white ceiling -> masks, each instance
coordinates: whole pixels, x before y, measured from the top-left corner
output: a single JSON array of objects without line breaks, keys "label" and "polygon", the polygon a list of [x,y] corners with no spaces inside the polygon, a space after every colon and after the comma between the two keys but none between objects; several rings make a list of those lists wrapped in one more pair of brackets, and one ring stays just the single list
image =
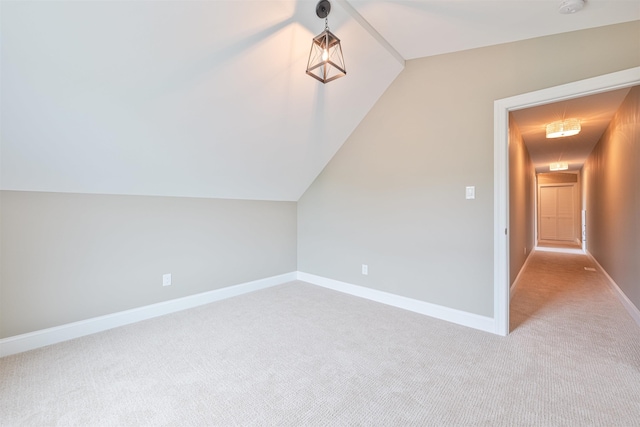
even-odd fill
[{"label": "white ceiling", "polygon": [[583,9],[577,13],[568,15],[558,13],[559,0],[471,0],[399,1],[357,0],[350,2],[367,21],[407,60],[422,57],[503,43],[634,20],[640,18],[640,2],[636,0],[587,0]]},{"label": "white ceiling", "polygon": [[324,29],[324,22],[315,16],[315,1],[298,0],[125,1],[1,1],[1,189],[20,190],[281,200],[297,200],[404,67],[402,60],[640,19],[640,1],[590,0],[582,11],[571,16],[557,13],[558,2],[542,0],[334,1],[328,24],[342,41],[348,75],[325,86],[304,74],[311,38]]}]

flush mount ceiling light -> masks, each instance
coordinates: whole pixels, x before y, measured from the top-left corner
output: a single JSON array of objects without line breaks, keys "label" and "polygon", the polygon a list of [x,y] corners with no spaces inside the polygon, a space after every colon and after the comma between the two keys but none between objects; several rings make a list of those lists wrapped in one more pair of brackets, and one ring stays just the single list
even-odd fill
[{"label": "flush mount ceiling light", "polygon": [[558,121],[551,123],[546,126],[546,138],[554,138],[565,137],[575,135],[579,133],[581,129],[580,121],[577,119],[568,119],[564,120]]},{"label": "flush mount ceiling light", "polygon": [[568,163],[566,162],[558,162],[556,163],[551,163],[549,167],[550,171],[557,171],[564,170],[568,170]]},{"label": "flush mount ceiling light", "polygon": [[561,0],[559,5],[559,9],[558,9],[561,14],[571,14],[575,13],[580,10],[584,7],[584,0]]},{"label": "flush mount ceiling light", "polygon": [[313,38],[307,68],[306,73],[323,83],[326,83],[346,75],[346,70],[340,41],[334,34],[329,31],[328,22],[328,16],[332,7],[328,0],[320,0],[316,7],[316,13],[318,17],[325,20],[325,28],[323,32],[317,36]]}]

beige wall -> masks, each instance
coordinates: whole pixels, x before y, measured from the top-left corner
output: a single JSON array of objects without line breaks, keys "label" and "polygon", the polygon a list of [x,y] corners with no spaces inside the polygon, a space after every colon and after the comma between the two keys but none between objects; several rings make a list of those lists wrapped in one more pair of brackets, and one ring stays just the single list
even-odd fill
[{"label": "beige wall", "polygon": [[583,169],[583,182],[586,199],[587,221],[587,249],[597,260],[636,307],[640,309],[640,265],[638,261],[640,252],[640,87],[635,87],[630,92],[610,124],[607,130],[589,157]]},{"label": "beige wall", "polygon": [[[298,267],[301,271],[426,301],[482,315],[493,316],[493,104],[495,100],[629,68],[640,66],[640,21],[408,61],[406,67],[299,201],[298,208]],[[465,201],[465,186],[476,185],[477,199]],[[361,275],[362,263],[369,265],[369,276]]]},{"label": "beige wall", "polygon": [[[0,339],[28,332],[281,274],[296,271],[296,204],[292,202],[278,202],[49,193],[2,191],[0,195],[1,240],[0,313]],[[173,285],[162,287],[163,273],[172,273]]]},{"label": "beige wall", "polygon": [[509,275],[510,285],[512,285],[525,262],[535,245],[534,234],[534,213],[535,171],[528,150],[525,145],[519,130],[510,115],[509,130],[509,264]]}]

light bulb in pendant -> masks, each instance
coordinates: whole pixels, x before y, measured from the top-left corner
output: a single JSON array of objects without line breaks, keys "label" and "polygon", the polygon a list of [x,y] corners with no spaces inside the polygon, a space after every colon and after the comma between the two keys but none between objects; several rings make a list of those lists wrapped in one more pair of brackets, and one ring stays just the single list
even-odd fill
[{"label": "light bulb in pendant", "polygon": [[327,49],[323,49],[322,58],[323,61],[327,61],[328,57],[329,57],[328,52],[328,50]]}]

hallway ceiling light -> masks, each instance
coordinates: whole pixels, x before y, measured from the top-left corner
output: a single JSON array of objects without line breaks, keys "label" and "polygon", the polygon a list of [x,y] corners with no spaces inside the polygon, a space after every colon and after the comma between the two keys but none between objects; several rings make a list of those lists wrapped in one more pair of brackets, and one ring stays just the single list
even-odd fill
[{"label": "hallway ceiling light", "polygon": [[556,163],[551,163],[549,167],[550,171],[557,171],[564,170],[568,170],[568,163],[566,162],[558,162]]},{"label": "hallway ceiling light", "polygon": [[320,0],[316,7],[316,13],[318,17],[325,19],[325,28],[323,32],[317,36],[313,38],[306,72],[309,75],[323,83],[326,83],[346,75],[346,70],[342,51],[340,41],[334,34],[329,31],[328,18],[331,8],[331,3],[327,0]]},{"label": "hallway ceiling light", "polygon": [[575,135],[579,133],[581,129],[580,120],[573,118],[575,119],[567,119],[550,123],[546,127],[546,138],[554,138],[570,136]]}]

